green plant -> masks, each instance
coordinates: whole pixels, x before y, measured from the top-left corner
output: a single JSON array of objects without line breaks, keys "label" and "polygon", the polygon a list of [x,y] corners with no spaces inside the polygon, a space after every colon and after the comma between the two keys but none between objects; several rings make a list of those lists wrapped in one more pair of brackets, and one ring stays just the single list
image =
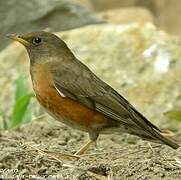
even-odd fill
[{"label": "green plant", "polygon": [[15,102],[12,108],[12,113],[10,117],[6,117],[8,116],[4,113],[5,111],[0,110],[0,116],[2,117],[3,121],[3,129],[8,129],[13,128],[23,123],[27,123],[31,121],[31,109],[29,108],[29,104],[33,96],[34,96],[33,93],[27,93],[27,90],[24,83],[24,79],[22,75],[17,79],[16,84],[15,101]]},{"label": "green plant", "polygon": [[181,111],[179,110],[171,110],[173,111],[169,111],[163,114],[166,115],[168,118],[173,119],[174,119],[181,122]]}]

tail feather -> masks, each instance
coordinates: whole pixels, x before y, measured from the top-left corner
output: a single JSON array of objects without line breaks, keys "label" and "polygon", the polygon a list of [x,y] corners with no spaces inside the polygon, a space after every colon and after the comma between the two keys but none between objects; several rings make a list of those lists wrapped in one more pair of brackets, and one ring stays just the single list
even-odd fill
[{"label": "tail feather", "polygon": [[141,122],[141,125],[140,130],[132,131],[132,133],[143,138],[143,139],[147,139],[147,140],[159,143],[165,144],[173,148],[174,149],[176,149],[180,147],[178,144],[171,139],[162,135],[161,132],[162,131],[158,128],[144,117],[144,116],[135,109],[131,107],[132,113],[133,118],[137,119],[137,121]]},{"label": "tail feather", "polygon": [[175,141],[170,138],[164,136],[160,133],[155,131],[155,133],[154,133],[157,139],[161,141],[159,142],[167,145],[173,148],[174,149],[176,149],[180,147],[176,142],[173,142]]},{"label": "tail feather", "polygon": [[153,129],[151,135],[150,132],[141,130],[137,131],[129,130],[131,131],[127,133],[133,134],[140,137],[145,140],[152,142],[163,144],[165,144],[169,146],[174,149],[176,149],[180,147],[175,141],[170,138],[164,136],[159,132],[157,132],[157,131]]}]

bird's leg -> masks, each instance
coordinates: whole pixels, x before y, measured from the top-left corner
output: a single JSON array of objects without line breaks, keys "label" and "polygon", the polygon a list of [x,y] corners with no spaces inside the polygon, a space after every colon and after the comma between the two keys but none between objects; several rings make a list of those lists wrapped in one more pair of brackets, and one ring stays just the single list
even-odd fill
[{"label": "bird's leg", "polygon": [[91,140],[88,141],[88,142],[75,153],[75,155],[81,155],[88,149],[90,145],[96,142],[97,141]]},{"label": "bird's leg", "polygon": [[98,131],[94,129],[95,130],[91,130],[89,133],[90,140],[82,147],[81,148],[81,149],[76,152],[75,155],[80,155],[84,153],[89,147],[91,144],[95,143],[96,145],[96,141],[98,137],[99,133],[99,131]]}]

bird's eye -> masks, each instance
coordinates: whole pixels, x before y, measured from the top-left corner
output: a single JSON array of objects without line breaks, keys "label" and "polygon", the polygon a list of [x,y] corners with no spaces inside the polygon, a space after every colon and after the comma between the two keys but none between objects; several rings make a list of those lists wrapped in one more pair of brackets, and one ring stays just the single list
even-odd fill
[{"label": "bird's eye", "polygon": [[38,37],[37,37],[33,39],[33,43],[36,45],[39,45],[42,41],[42,39]]}]

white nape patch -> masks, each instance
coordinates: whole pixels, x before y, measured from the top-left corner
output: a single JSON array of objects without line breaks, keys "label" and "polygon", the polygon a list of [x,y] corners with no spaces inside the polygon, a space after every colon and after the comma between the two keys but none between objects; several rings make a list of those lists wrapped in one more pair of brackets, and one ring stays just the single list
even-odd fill
[{"label": "white nape patch", "polygon": [[55,85],[56,90],[57,90],[61,97],[67,97],[58,89]]},{"label": "white nape patch", "polygon": [[156,58],[156,62],[154,64],[154,68],[157,72],[162,73],[166,73],[169,69],[170,63],[170,59],[171,59],[169,54],[165,52],[159,51],[159,52]]}]

